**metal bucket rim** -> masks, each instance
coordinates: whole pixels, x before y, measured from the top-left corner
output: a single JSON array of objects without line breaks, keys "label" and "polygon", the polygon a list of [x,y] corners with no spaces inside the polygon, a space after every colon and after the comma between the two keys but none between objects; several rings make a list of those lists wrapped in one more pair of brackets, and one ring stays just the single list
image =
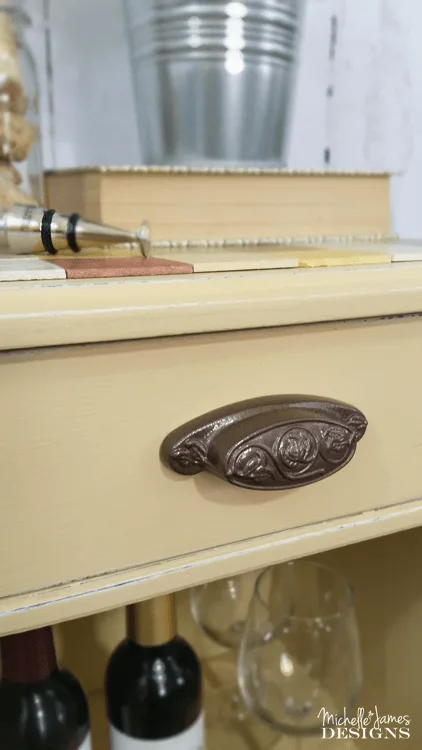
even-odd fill
[{"label": "metal bucket rim", "polygon": [[[185,7],[160,9],[156,7],[147,13],[142,20],[135,18],[130,18],[130,26],[135,28],[140,25],[163,24],[170,24],[176,19],[185,23],[188,25],[192,18],[198,18],[201,23],[206,24],[210,18],[215,19],[216,23],[226,24],[231,20],[237,20],[247,26],[248,25],[259,23],[266,23],[270,25],[287,25],[297,27],[299,24],[299,14],[293,10],[277,8],[278,9],[256,8],[250,9],[245,16],[241,17],[235,16],[231,16],[222,10],[221,11],[210,5],[210,9],[198,11],[190,10]],[[133,15],[129,10],[129,17]]]},{"label": "metal bucket rim", "polygon": [[[223,54],[211,49],[192,49],[186,50],[182,48],[178,50],[170,51],[162,50],[151,54],[147,52],[136,56],[136,61],[149,61],[151,65],[155,65],[157,61],[163,60],[170,61],[174,60],[187,62],[200,59],[215,60],[223,65],[231,51],[227,51]],[[260,63],[268,62],[273,62],[274,66],[282,63],[292,65],[295,60],[295,54],[290,54],[289,52],[281,53],[260,50],[259,52],[250,51],[247,53],[241,52],[245,62],[249,62],[256,61]]]},{"label": "metal bucket rim", "polygon": [[[295,32],[299,29],[299,23],[297,19],[278,18],[277,20],[271,20],[259,18],[251,18],[247,20],[241,18],[239,25],[245,31],[250,28],[258,26],[277,29],[284,28],[289,29]],[[189,24],[189,19],[181,18],[175,15],[172,19],[158,18],[143,19],[142,21],[131,23],[130,28],[131,33],[139,29],[148,29],[153,28],[160,29],[161,27],[184,26],[191,29],[193,24]],[[215,18],[203,20],[200,26],[198,26],[198,31],[205,29],[210,25],[217,26],[223,29],[227,27],[230,20],[229,18]]]}]

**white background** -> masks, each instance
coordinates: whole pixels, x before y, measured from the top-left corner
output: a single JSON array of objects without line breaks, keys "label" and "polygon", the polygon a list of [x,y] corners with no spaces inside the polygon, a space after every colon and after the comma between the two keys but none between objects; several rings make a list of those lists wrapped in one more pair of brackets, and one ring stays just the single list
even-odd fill
[{"label": "white background", "polygon": [[[422,0],[307,0],[293,135],[289,156],[289,167],[323,168],[325,148],[330,148],[332,168],[359,170],[388,170],[400,172],[393,182],[393,229],[403,236],[422,237]],[[47,167],[135,164],[142,160],[137,138],[128,53],[123,24],[121,0],[22,0],[32,16],[34,25],[29,38],[37,59],[41,83],[45,162]],[[53,70],[52,86],[49,91],[46,74],[44,14],[49,4]],[[335,58],[331,65],[329,57],[332,16],[338,18],[338,33]],[[334,86],[334,97],[327,99],[328,85]]]}]

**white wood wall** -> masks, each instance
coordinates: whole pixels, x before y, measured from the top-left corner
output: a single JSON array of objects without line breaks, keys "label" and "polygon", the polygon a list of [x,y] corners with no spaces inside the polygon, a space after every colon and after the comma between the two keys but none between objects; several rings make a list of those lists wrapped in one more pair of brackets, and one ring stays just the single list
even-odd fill
[{"label": "white wood wall", "polygon": [[[324,154],[329,148],[333,169],[386,169],[400,172],[393,184],[394,229],[403,236],[422,237],[422,211],[420,207],[422,182],[422,0],[308,0],[289,165],[293,167],[315,168],[324,166]],[[64,167],[94,164],[135,164],[143,160],[137,140],[129,63],[122,17],[121,0],[22,0],[32,16],[34,25],[29,38],[37,57],[42,88],[42,107],[46,167]],[[50,9],[53,70],[53,91],[48,91],[43,18],[47,5]],[[337,17],[338,32],[334,60],[329,59],[332,17]],[[54,117],[49,116],[49,102],[54,104]],[[326,98],[329,85],[333,88],[334,97]]]}]

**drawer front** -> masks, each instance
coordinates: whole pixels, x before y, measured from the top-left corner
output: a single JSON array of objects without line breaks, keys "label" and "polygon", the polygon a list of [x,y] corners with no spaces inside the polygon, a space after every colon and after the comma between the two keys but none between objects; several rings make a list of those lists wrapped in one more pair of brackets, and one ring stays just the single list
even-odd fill
[{"label": "drawer front", "polygon": [[[0,364],[1,455],[0,595],[4,596],[159,561],[324,520],[417,498],[422,494],[421,448],[422,318],[404,318],[399,320],[346,323],[99,345],[1,355]],[[289,393],[323,396],[351,403],[365,414],[369,425],[349,465],[320,482],[292,490],[256,491],[236,487],[207,473],[185,478],[163,466],[159,459],[160,443],[168,433],[192,418],[242,399]]]}]

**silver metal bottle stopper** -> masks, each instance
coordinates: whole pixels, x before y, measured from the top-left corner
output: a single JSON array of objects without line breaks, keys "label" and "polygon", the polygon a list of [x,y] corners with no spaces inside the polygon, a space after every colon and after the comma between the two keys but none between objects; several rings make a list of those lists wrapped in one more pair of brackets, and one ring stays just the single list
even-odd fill
[{"label": "silver metal bottle stopper", "polygon": [[10,210],[0,212],[0,254],[23,255],[46,251],[53,255],[63,250],[70,250],[76,253],[88,248],[100,248],[119,245],[129,245],[138,247],[143,257],[149,257],[151,253],[151,243],[148,225],[144,222],[136,233],[85,220],[76,213],[68,215],[52,210],[31,206],[16,204]]}]

